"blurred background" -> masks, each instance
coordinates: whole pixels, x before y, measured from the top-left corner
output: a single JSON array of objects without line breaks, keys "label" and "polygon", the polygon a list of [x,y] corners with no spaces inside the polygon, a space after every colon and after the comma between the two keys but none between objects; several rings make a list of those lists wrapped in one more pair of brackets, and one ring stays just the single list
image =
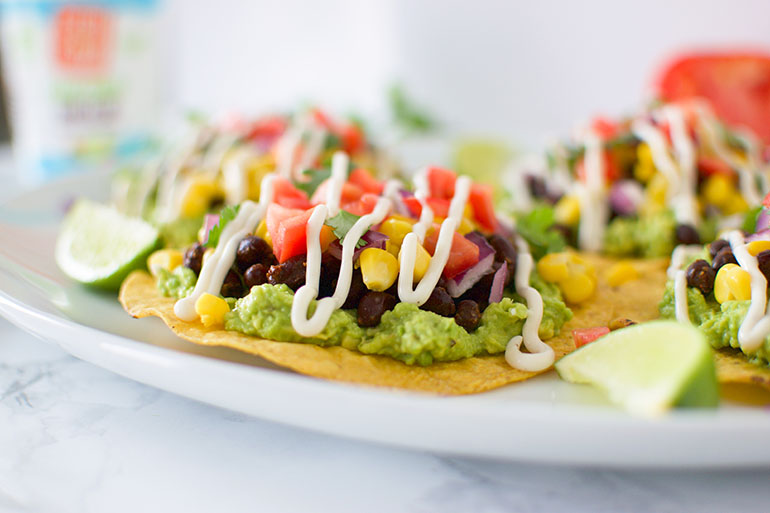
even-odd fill
[{"label": "blurred background", "polygon": [[[521,149],[536,149],[597,113],[616,115],[636,108],[648,100],[648,89],[656,70],[675,52],[694,49],[770,48],[770,4],[762,0],[645,1],[532,1],[389,0],[367,2],[294,0],[268,1],[112,0],[73,2],[5,0],[2,5],[4,111],[9,111],[20,173],[31,183],[82,167],[82,156],[133,155],[149,136],[168,136],[175,121],[191,110],[217,116],[231,112],[254,114],[295,108],[298,104],[314,102],[338,114],[357,114],[385,132],[390,121],[388,90],[395,83],[437,122],[441,132],[425,139],[429,150],[421,156],[445,162],[447,143],[464,136],[495,138]],[[100,41],[118,41],[109,54],[75,58],[78,46]],[[95,107],[76,103],[84,95],[96,95],[103,102]],[[110,61],[100,68],[100,58]]]}]

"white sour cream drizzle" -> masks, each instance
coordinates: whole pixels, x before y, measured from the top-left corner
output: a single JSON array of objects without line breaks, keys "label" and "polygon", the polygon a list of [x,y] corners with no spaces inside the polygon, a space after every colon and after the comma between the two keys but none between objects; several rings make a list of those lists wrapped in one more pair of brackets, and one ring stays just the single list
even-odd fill
[{"label": "white sour cream drizzle", "polygon": [[[767,312],[767,280],[759,269],[757,257],[750,254],[741,232],[736,229],[725,234],[723,238],[728,241],[735,257],[741,268],[750,274],[751,299],[748,311],[738,331],[738,341],[742,350],[746,353],[756,352],[770,332],[770,312]],[[699,246],[678,246],[672,255],[672,262],[667,275],[675,280],[675,310],[677,320],[681,322],[689,322],[686,287],[685,270],[676,270],[676,266],[681,267],[686,256],[695,252],[695,248],[702,250]]]},{"label": "white sour cream drizzle", "polygon": [[258,204],[251,201],[242,202],[236,217],[224,227],[214,253],[207,258],[201,269],[198,280],[192,293],[188,297],[178,300],[174,307],[175,314],[182,320],[191,321],[197,318],[195,303],[199,297],[205,293],[218,294],[227,273],[234,262],[238,244],[246,235],[250,234],[264,216],[267,209],[273,198],[273,186],[274,174],[270,174],[262,178],[260,200]]},{"label": "white sour cream drizzle", "polygon": [[584,137],[584,144],[585,148],[584,161],[585,182],[576,182],[574,185],[580,208],[580,221],[578,233],[578,242],[581,249],[597,252],[602,250],[604,239],[604,234],[606,227],[609,213],[608,209],[604,162],[602,157],[603,147],[600,136],[588,130]]},{"label": "white sour cream drizzle", "polygon": [[770,315],[767,311],[767,280],[759,269],[757,257],[750,255],[741,232],[736,230],[727,233],[725,237],[729,243],[736,259],[741,267],[750,274],[751,282],[751,299],[748,311],[738,331],[738,338],[742,351],[749,353],[756,351],[770,332]]},{"label": "white sour cream drizzle", "polygon": [[676,318],[679,322],[690,323],[686,289],[687,289],[686,271],[682,268],[686,260],[702,253],[703,247],[699,245],[679,245],[674,250],[671,256],[670,264],[667,270],[667,274],[668,278],[674,280],[675,309]]},{"label": "white sour cream drizzle", "polygon": [[[327,132],[324,127],[320,126],[308,113],[299,118],[281,137],[277,143],[276,157],[278,174],[288,179],[300,179],[299,174],[305,169],[309,168],[321,153]],[[297,151],[306,133],[309,138],[307,145],[303,148],[301,154],[297,157]]]},{"label": "white sour cream drizzle", "polygon": [[[541,340],[538,333],[543,315],[543,303],[542,296],[529,283],[534,261],[526,241],[516,234],[517,257],[514,281],[517,292],[526,300],[528,312],[521,335],[514,337],[508,342],[505,353],[506,361],[513,367],[521,370],[533,372],[543,370],[551,366],[555,359],[555,354],[552,348]],[[522,342],[529,352],[525,353],[521,351]]]},{"label": "white sour cream drizzle", "polygon": [[[342,189],[347,178],[348,156],[338,151],[333,157],[330,181],[326,193],[326,203],[315,206],[308,221],[306,235],[307,255],[305,284],[296,291],[291,310],[291,321],[293,329],[302,336],[315,336],[324,329],[334,311],[343,305],[348,295],[352,279],[354,254],[358,240],[373,226],[382,222],[393,209],[393,202],[398,200],[402,184],[396,180],[389,180],[373,211],[359,218],[350,229],[342,242],[341,266],[334,295],[317,301],[315,312],[308,318],[310,304],[317,298],[319,290],[322,253],[320,245],[320,232],[326,220],[339,212]],[[433,221],[433,213],[427,203],[429,188],[425,169],[415,177],[416,195],[422,206],[421,218],[403,240],[399,265],[398,295],[401,301],[421,305],[428,299],[443,271],[450,254],[454,234],[461,220],[469,197],[471,180],[463,175],[457,178],[448,216],[441,224],[435,250],[427,271],[417,286],[413,289],[413,276],[418,244],[424,242],[427,230]],[[191,295],[176,302],[174,311],[179,318],[188,321],[196,319],[195,302],[204,293],[217,294],[234,260],[239,242],[252,231],[262,218],[273,197],[273,180],[276,174],[269,174],[262,180],[259,205],[249,201],[243,202],[236,218],[225,226],[214,253],[209,256],[202,267],[198,281]],[[511,365],[524,371],[539,371],[551,366],[555,358],[552,348],[540,340],[538,332],[543,316],[543,301],[537,290],[530,286],[529,281],[534,262],[525,241],[516,235],[518,253],[515,283],[517,289],[527,302],[528,316],[524,324],[522,336],[513,337],[506,348],[506,359]],[[529,352],[524,354],[520,349],[522,342]]]},{"label": "white sour cream drizzle", "polygon": [[455,186],[455,193],[451,201],[447,218],[441,224],[437,241],[434,252],[427,270],[417,287],[413,287],[413,276],[417,252],[417,244],[423,241],[428,227],[432,221],[433,214],[425,201],[425,191],[427,186],[424,182],[424,174],[420,173],[416,179],[416,196],[422,204],[422,212],[420,221],[413,226],[413,231],[405,236],[402,243],[399,274],[398,279],[398,292],[400,301],[420,305],[427,301],[436,285],[448,260],[455,231],[460,224],[470,191],[471,180],[464,176],[458,177]]},{"label": "white sour cream drizzle", "polygon": [[[718,157],[727,163],[738,172],[740,192],[750,206],[759,205],[762,200],[760,185],[764,186],[766,191],[768,184],[767,175],[762,171],[759,157],[757,155],[757,146],[752,140],[751,136],[741,136],[742,141],[746,146],[746,161],[741,160],[727,146],[719,135],[718,122],[706,105],[698,104],[695,109],[698,114],[699,124],[702,133],[711,146]],[[755,170],[760,171],[759,175],[761,183],[757,182]]]},{"label": "white sour cream drizzle", "polygon": [[225,192],[225,200],[227,204],[233,205],[238,204],[246,200],[249,188],[248,177],[246,166],[247,161],[256,155],[255,149],[248,145],[244,145],[237,148],[234,153],[223,163],[222,168],[223,184]]}]

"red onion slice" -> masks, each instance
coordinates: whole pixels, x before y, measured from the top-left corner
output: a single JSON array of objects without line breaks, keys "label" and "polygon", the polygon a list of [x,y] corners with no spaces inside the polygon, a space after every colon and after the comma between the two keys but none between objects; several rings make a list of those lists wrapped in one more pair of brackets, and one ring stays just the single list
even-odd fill
[{"label": "red onion slice", "polygon": [[[359,258],[361,252],[365,249],[372,248],[385,249],[387,240],[390,238],[383,233],[372,230],[368,230],[362,237],[366,244],[363,246],[354,250],[353,258],[354,262]],[[342,246],[338,240],[334,240],[329,246],[327,250],[331,255],[340,260],[342,257]]]},{"label": "red onion slice", "polygon": [[458,297],[475,285],[482,277],[490,273],[494,264],[495,252],[483,236],[477,232],[472,232],[464,236],[479,247],[479,261],[447,282],[446,288],[451,297]]},{"label": "red onion slice", "polygon": [[755,228],[755,232],[760,232],[769,228],[770,228],[770,214],[769,209],[763,207],[757,217],[756,222]]},{"label": "red onion slice", "polygon": [[614,211],[621,216],[630,216],[636,214],[640,206],[644,200],[644,192],[641,184],[633,180],[621,180],[614,183],[611,188],[609,194],[609,201]]},{"label": "red onion slice", "polygon": [[206,214],[204,217],[204,223],[203,223],[205,235],[204,236],[204,240],[200,242],[205,245],[208,241],[210,231],[219,223],[220,218],[219,214]]},{"label": "red onion slice", "polygon": [[508,277],[508,267],[504,262],[494,275],[489,297],[490,304],[502,301],[506,278]]},{"label": "red onion slice", "polygon": [[745,238],[745,242],[751,242],[761,240],[766,240],[770,241],[770,228],[766,228],[755,233],[749,235]]}]

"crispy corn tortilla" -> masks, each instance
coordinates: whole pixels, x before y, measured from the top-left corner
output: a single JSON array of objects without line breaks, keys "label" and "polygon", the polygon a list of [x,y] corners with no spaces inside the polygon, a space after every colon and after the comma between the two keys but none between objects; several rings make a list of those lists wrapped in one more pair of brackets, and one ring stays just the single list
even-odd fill
[{"label": "crispy corn tortilla", "polygon": [[[509,366],[503,356],[474,357],[454,362],[435,363],[426,367],[408,365],[386,356],[367,355],[339,347],[322,347],[311,344],[280,342],[258,338],[237,332],[206,328],[198,321],[186,322],[177,318],[173,311],[174,299],[161,296],[152,277],[148,273],[138,271],[130,275],[122,284],[119,300],[128,313],[137,318],[159,316],[178,336],[193,343],[212,346],[225,346],[259,356],[273,363],[310,376],[346,382],[417,391],[445,395],[458,395],[482,392],[533,377],[538,373],[520,371]],[[658,317],[657,305],[662,295],[662,286],[651,287],[648,283],[665,283],[665,262],[661,260],[637,262],[644,279],[627,283],[615,288],[610,287],[604,279],[604,270],[614,262],[606,258],[588,256],[600,272],[598,289],[594,299],[573,307],[574,318],[563,326],[560,334],[547,342],[555,350],[557,359],[575,349],[571,333],[573,329],[605,325],[619,317],[630,318],[638,322]]]}]

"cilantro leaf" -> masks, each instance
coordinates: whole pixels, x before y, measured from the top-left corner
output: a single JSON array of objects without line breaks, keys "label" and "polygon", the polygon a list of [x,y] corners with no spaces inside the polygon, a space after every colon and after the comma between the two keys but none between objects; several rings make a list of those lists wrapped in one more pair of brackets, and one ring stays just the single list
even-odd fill
[{"label": "cilantro leaf", "polygon": [[390,88],[389,95],[389,99],[390,107],[395,123],[410,132],[422,133],[426,133],[436,128],[436,124],[425,111],[415,105],[406,95],[403,89],[400,85],[395,85]]},{"label": "cilantro leaf", "polygon": [[294,182],[297,188],[307,193],[308,197],[311,197],[320,184],[331,176],[331,169],[306,169],[301,173],[305,180]]},{"label": "cilantro leaf", "polygon": [[222,232],[225,226],[236,217],[240,207],[240,205],[226,206],[220,213],[219,221],[209,232],[207,241],[203,246],[207,248],[214,248],[216,247]]},{"label": "cilantro leaf", "polygon": [[546,253],[558,252],[564,249],[566,245],[564,237],[559,231],[552,229],[555,222],[553,208],[549,206],[541,206],[535,208],[530,212],[517,218],[516,229],[518,232],[530,245],[535,260],[542,258]]},{"label": "cilantro leaf", "polygon": [[[342,244],[346,235],[360,217],[343,210],[340,210],[338,214],[326,220],[325,224],[331,227],[335,236],[339,238],[339,239]],[[363,239],[359,239],[356,244],[356,248],[362,247],[367,244]]]}]

